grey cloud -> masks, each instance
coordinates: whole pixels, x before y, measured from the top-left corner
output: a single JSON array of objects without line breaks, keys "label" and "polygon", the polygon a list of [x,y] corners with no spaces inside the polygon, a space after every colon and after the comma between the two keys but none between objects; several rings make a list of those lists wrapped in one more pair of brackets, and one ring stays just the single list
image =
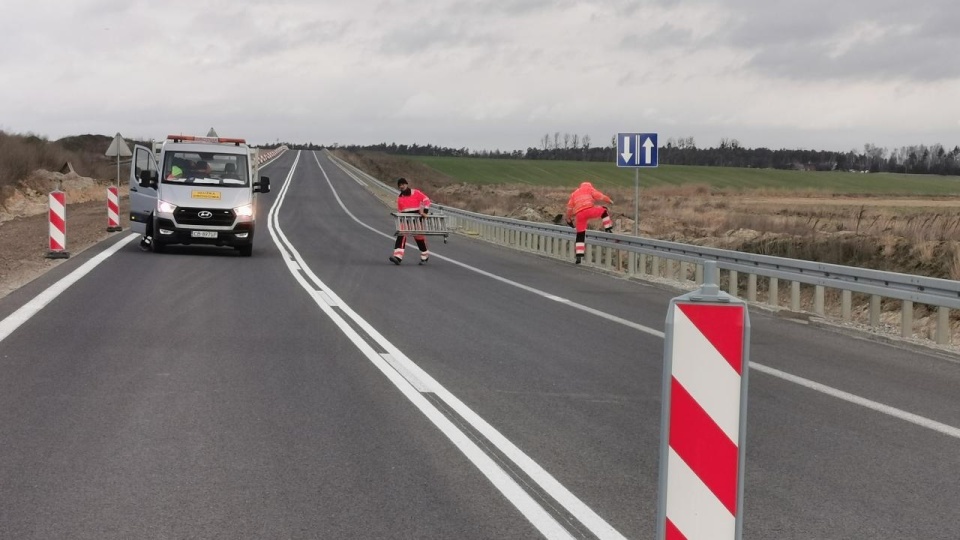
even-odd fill
[{"label": "grey cloud", "polygon": [[342,40],[349,30],[351,24],[319,20],[309,20],[292,23],[285,21],[263,27],[257,27],[247,18],[237,15],[229,19],[217,21],[218,31],[222,34],[224,39],[210,45],[210,52],[226,65],[235,65],[260,59],[270,59],[292,50],[338,42]]},{"label": "grey cloud", "polygon": [[652,6],[663,8],[674,8],[683,5],[689,5],[699,3],[709,3],[711,0],[669,0],[592,0],[593,4],[609,9],[619,17],[634,19],[635,17],[640,25],[643,21],[642,16],[644,8]]},{"label": "grey cloud", "polygon": [[[960,5],[952,1],[936,1],[912,4],[889,0],[835,2],[831,0],[815,0],[807,2],[731,0],[725,4],[730,9],[731,23],[703,44],[730,46],[755,53],[747,67],[762,74],[791,79],[824,78],[854,80],[873,80],[893,77],[923,80],[942,80],[960,76],[960,63],[955,60],[955,52],[960,46],[960,34],[956,30],[960,14]],[[866,25],[872,25],[880,33],[876,40],[855,40],[853,34]],[[851,40],[844,51],[835,48],[845,40]]]},{"label": "grey cloud", "polygon": [[[829,49],[821,45],[797,43],[763,49],[750,62],[751,67],[761,72],[785,78],[806,79],[813,77],[825,77],[831,79],[879,80],[884,79],[910,79],[932,81],[960,77],[960,65],[950,59],[951,54],[943,49],[947,45],[935,40],[926,40],[921,37],[914,37],[908,47],[899,42],[855,46],[839,56],[831,57]],[[955,49],[959,42],[951,47]]]},{"label": "grey cloud", "polygon": [[293,28],[285,28],[247,43],[247,48],[251,54],[258,53],[269,55],[291,48],[307,45],[315,45],[339,42],[347,34],[352,24],[347,23],[339,23],[324,21],[310,21],[296,24]]},{"label": "grey cloud", "polygon": [[476,14],[516,16],[528,14],[546,10],[567,7],[575,4],[577,2],[570,0],[467,0],[453,3],[446,12],[451,15],[461,15],[469,13]]},{"label": "grey cloud", "polygon": [[642,33],[636,32],[624,36],[619,43],[619,47],[631,52],[646,50],[655,50],[674,47],[686,48],[695,45],[693,34],[690,30],[681,28],[671,25],[662,25],[652,30]]},{"label": "grey cloud", "polygon": [[133,9],[133,3],[126,0],[94,0],[76,4],[76,15],[81,18],[92,17],[111,17],[123,15],[129,12]]},{"label": "grey cloud", "polygon": [[491,36],[480,31],[475,30],[463,24],[453,24],[449,21],[444,23],[422,20],[405,28],[393,30],[384,35],[381,45],[382,52],[394,55],[403,55],[434,50],[465,47],[487,46],[496,47],[497,41]]},{"label": "grey cloud", "polygon": [[[529,21],[529,25],[536,25],[538,12],[554,12],[576,4],[576,0],[471,0],[449,3],[436,3],[431,6],[432,14],[401,26],[394,25],[382,38],[381,51],[393,55],[419,53],[447,48],[468,48],[485,47],[492,51],[500,50],[504,46],[509,46],[504,37],[498,37],[503,21]],[[419,13],[423,10],[422,2],[407,0],[387,0],[392,9],[409,4],[409,11]]]}]

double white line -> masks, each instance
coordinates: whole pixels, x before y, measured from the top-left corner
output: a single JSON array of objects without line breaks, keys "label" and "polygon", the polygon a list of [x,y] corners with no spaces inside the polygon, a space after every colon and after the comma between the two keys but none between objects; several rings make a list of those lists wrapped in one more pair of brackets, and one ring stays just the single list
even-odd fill
[{"label": "double white line", "polygon": [[[571,539],[576,538],[565,527],[490,456],[428,399],[425,394],[432,393],[482,436],[596,537],[603,539],[621,539],[625,538],[493,427],[448,391],[356,313],[316,276],[280,228],[277,216],[286,196],[300,157],[299,152],[269,214],[268,223],[269,230],[291,273],[318,306],[356,346],[366,358],[384,374],[412,404],[418,408],[546,538]],[[339,203],[343,204],[321,166],[324,176]],[[364,338],[354,327],[360,329],[369,339]],[[370,344],[370,340],[377,345],[380,351]]]}]

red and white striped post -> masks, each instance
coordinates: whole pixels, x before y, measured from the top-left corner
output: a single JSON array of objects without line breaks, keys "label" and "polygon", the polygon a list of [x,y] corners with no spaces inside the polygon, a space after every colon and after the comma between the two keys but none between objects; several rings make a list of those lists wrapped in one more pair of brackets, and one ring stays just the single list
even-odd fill
[{"label": "red and white striped post", "polygon": [[750,326],[746,303],[719,290],[716,279],[717,272],[716,261],[707,261],[704,265],[705,281],[701,289],[671,300],[666,322],[657,536],[661,540],[732,540],[741,539],[746,420],[748,358]]},{"label": "red and white striped post", "polygon": [[57,190],[49,193],[49,250],[46,256],[48,258],[69,258],[69,253],[65,250],[66,246],[66,230],[65,232],[66,219],[65,192]]},{"label": "red and white striped post", "polygon": [[119,223],[119,201],[118,190],[116,186],[111,186],[107,188],[107,226],[106,230],[109,232],[114,232],[122,230]]}]

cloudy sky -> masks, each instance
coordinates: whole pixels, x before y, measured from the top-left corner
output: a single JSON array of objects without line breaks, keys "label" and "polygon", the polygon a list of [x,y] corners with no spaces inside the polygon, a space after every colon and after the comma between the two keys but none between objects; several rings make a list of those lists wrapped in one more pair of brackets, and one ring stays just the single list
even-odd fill
[{"label": "cloudy sky", "polygon": [[37,134],[51,139],[87,133],[158,139],[169,133],[204,134],[212,126],[223,136],[240,136],[258,144],[276,141],[351,144],[388,142],[508,150],[539,146],[545,133],[589,135],[594,146],[606,145],[617,132],[656,132],[661,139],[693,137],[699,147],[717,146],[722,138],[738,140],[742,146],[862,151],[865,143],[890,148],[919,144],[960,145],[960,2],[953,0],[319,0],[70,0],[4,2],[0,29],[0,131]]}]

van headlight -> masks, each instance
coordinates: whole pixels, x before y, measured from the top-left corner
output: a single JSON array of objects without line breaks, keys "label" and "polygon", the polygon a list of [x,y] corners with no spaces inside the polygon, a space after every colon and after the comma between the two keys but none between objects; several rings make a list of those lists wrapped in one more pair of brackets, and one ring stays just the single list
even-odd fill
[{"label": "van headlight", "polygon": [[168,202],[158,199],[157,206],[157,212],[162,213],[172,214],[176,210],[177,206]]},{"label": "van headlight", "polygon": [[252,203],[247,205],[241,206],[234,209],[234,211],[238,217],[253,217],[254,212]]}]

